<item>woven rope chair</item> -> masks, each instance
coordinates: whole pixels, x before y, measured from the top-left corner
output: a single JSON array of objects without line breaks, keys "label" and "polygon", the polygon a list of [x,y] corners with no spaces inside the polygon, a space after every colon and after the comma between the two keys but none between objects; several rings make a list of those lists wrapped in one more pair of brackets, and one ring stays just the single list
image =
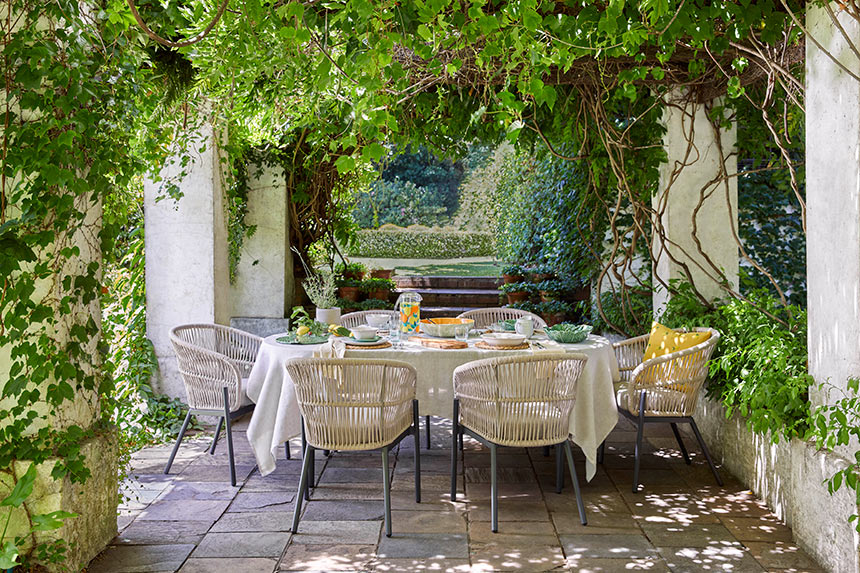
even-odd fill
[{"label": "woven rope chair", "polygon": [[463,433],[469,434],[489,448],[491,457],[491,494],[492,532],[498,532],[497,446],[524,447],[557,446],[557,493],[561,491],[563,477],[562,448],[565,452],[574,488],[582,524],[587,523],[569,440],[570,416],[575,403],[577,383],[587,359],[587,355],[576,353],[552,356],[524,356],[493,358],[474,361],[458,367],[454,372],[454,387],[455,391],[451,475],[451,501],[456,499],[456,479],[458,456],[457,438]]},{"label": "woven rope chair", "polygon": [[503,308],[497,308],[475,309],[461,313],[457,318],[472,318],[475,322],[474,328],[487,328],[501,320],[516,319],[523,317],[530,317],[533,319],[535,328],[544,328],[547,326],[545,321],[536,314],[523,310],[505,307]]},{"label": "woven rope chair", "polygon": [[638,492],[641,447],[645,423],[669,423],[686,463],[691,464],[690,459],[677,427],[677,423],[689,423],[716,480],[719,485],[723,483],[693,417],[700,391],[708,375],[708,363],[721,335],[716,330],[705,328],[694,328],[694,332],[709,332],[711,336],[707,340],[691,348],[642,361],[649,335],[644,335],[613,344],[623,380],[615,389],[619,411],[637,424],[637,434],[632,492]]},{"label": "woven rope chair", "polygon": [[236,479],[231,426],[232,421],[254,408],[245,392],[244,379],[248,376],[262,342],[261,338],[240,330],[216,324],[190,324],[175,327],[170,332],[170,338],[176,354],[180,373],[185,386],[187,402],[189,409],[163,473],[168,474],[186,431],[192,415],[217,416],[219,419],[209,453],[214,455],[222,425],[226,425],[231,484],[236,486]]},{"label": "woven rope chair", "polygon": [[353,328],[365,324],[367,315],[387,315],[389,319],[397,317],[398,313],[392,310],[371,310],[367,311],[358,311],[346,314],[341,317],[341,325],[347,328]]},{"label": "woven rope chair", "polygon": [[311,467],[315,449],[349,451],[381,449],[382,457],[386,536],[391,536],[391,514],[388,454],[390,450],[408,435],[413,435],[415,442],[415,500],[420,503],[420,469],[418,403],[415,398],[417,375],[415,368],[404,362],[389,360],[303,358],[287,361],[286,369],[295,386],[297,398],[304,422],[306,447],[292,526],[293,534],[297,530],[303,497],[308,498],[308,481],[314,479]]}]

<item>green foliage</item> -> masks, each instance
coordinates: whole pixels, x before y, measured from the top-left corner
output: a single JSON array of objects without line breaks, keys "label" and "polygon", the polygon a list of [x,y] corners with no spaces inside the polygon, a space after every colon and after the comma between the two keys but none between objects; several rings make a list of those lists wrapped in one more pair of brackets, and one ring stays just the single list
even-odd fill
[{"label": "green foliage", "polygon": [[549,301],[538,303],[537,310],[538,314],[547,315],[566,313],[571,312],[574,308],[572,304],[567,302],[556,300]]},{"label": "green foliage", "polygon": [[501,273],[505,275],[514,276],[524,277],[527,273],[525,267],[515,264],[504,266]]},{"label": "green foliage", "polygon": [[465,232],[446,229],[404,228],[383,228],[376,230],[362,230],[357,233],[354,244],[348,250],[349,256],[360,257],[409,259],[422,259],[429,258],[436,259],[487,256],[493,255],[494,238],[490,233]]},{"label": "green foliage", "polygon": [[368,279],[364,279],[361,284],[361,290],[364,292],[371,292],[384,290],[390,292],[396,288],[396,285],[394,281],[390,279],[378,278],[370,278]]},{"label": "green foliage", "polygon": [[596,332],[607,333],[619,328],[628,337],[636,336],[647,332],[650,327],[650,320],[653,315],[652,304],[653,294],[650,288],[632,287],[622,290],[606,291],[600,294],[600,310],[596,304],[592,314],[592,325]]},{"label": "green foliage", "polygon": [[536,294],[538,290],[537,286],[533,283],[528,281],[523,281],[521,282],[509,283],[501,285],[499,288],[500,292],[507,293],[524,292],[530,294]]},{"label": "green foliage", "polygon": [[[846,391],[838,390],[842,395],[836,400],[832,400],[832,395],[837,389],[831,384],[820,384],[819,390],[828,394],[827,404],[817,408],[812,419],[817,447],[831,450],[835,448],[855,445],[854,458],[850,463],[833,474],[827,481],[828,491],[832,494],[844,487],[854,491],[856,504],[860,506],[860,450],[855,450],[860,436],[860,380],[851,377],[846,384]],[[860,521],[857,514],[853,514],[850,518],[852,522],[857,522],[856,529],[860,532]]]},{"label": "green foliage", "polygon": [[[774,441],[796,437],[805,438],[810,430],[810,408],[808,392],[813,381],[807,370],[806,312],[798,307],[786,308],[772,295],[764,291],[755,291],[749,294],[750,301],[732,300],[711,311],[704,309],[692,293],[688,285],[676,285],[679,293],[671,299],[661,322],[673,328],[700,326],[710,326],[721,333],[721,339],[711,363],[708,394],[720,400],[730,415],[736,410],[747,419],[748,426],[756,433],[769,434]],[[784,320],[789,326],[785,326],[775,319]]]},{"label": "green foliage", "polygon": [[357,262],[341,262],[336,265],[335,270],[335,274],[340,277],[346,274],[354,274],[359,275],[364,273],[367,271],[367,267],[363,263]]}]

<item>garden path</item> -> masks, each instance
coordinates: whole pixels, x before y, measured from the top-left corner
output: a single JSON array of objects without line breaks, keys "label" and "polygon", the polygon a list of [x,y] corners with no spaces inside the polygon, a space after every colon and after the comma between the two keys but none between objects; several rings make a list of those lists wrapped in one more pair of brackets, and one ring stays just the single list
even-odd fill
[{"label": "garden path", "polygon": [[[569,479],[562,495],[554,491],[554,457],[546,458],[540,449],[503,449],[500,458],[500,533],[489,531],[489,452],[468,438],[459,476],[460,499],[449,503],[450,422],[435,419],[432,450],[422,450],[423,502],[415,505],[412,487],[412,439],[404,440],[393,460],[393,538],[382,535],[382,491],[379,453],[337,453],[316,463],[319,483],[305,509],[298,535],[289,532],[300,465],[297,440],[292,444],[293,460],[280,459],[276,472],[263,478],[257,471],[244,432],[247,423],[238,422],[235,434],[239,488],[229,487],[225,441],[213,457],[205,453],[209,441],[202,437],[183,445],[171,476],[161,474],[170,447],[150,447],[133,455],[133,476],[124,483],[124,492],[133,497],[121,507],[118,537],[91,565],[88,572],[271,573],[277,571],[629,571],[820,571],[813,561],[792,542],[792,534],[752,493],[727,474],[725,488],[718,488],[699,454],[690,466],[684,465],[669,428],[649,428],[642,462],[644,491],[635,495],[630,491],[634,429],[623,418],[608,440],[605,461],[592,482],[582,485],[590,524],[581,527]],[[583,475],[583,456],[577,455],[577,466]]]}]

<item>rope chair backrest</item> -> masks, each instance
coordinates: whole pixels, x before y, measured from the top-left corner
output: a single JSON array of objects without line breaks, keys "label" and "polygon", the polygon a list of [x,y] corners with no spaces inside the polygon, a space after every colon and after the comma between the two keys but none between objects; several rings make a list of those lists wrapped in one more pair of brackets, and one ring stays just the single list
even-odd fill
[{"label": "rope chair backrest", "polygon": [[462,424],[491,442],[505,446],[528,447],[558,444],[567,439],[569,432],[569,418],[575,402],[577,383],[587,359],[585,354],[569,353],[564,355],[491,358],[471,362],[457,368],[454,373],[455,396],[460,399],[460,420]]},{"label": "rope chair backrest", "polygon": [[524,310],[512,308],[500,308],[475,309],[461,313],[457,318],[472,318],[475,322],[474,328],[486,328],[502,320],[515,319],[523,317],[531,317],[534,322],[535,328],[546,328],[546,323],[542,318],[535,314]]},{"label": "rope chair backrest", "polygon": [[638,415],[641,391],[646,391],[645,415],[656,416],[690,416],[694,413],[699,394],[708,374],[708,365],[712,354],[719,342],[720,332],[709,328],[694,328],[695,332],[710,332],[710,337],[705,341],[691,348],[661,356],[643,362],[632,372],[632,380],[628,386],[628,409],[634,414]]},{"label": "rope chair backrest", "polygon": [[415,368],[401,361],[327,358],[302,358],[287,361],[286,369],[295,386],[298,403],[305,422],[307,442],[315,448],[333,450],[366,450],[379,448],[392,442],[412,425],[412,401],[415,397],[417,374]]},{"label": "rope chair backrest", "polygon": [[398,312],[391,310],[371,310],[367,311],[358,311],[346,314],[341,317],[341,325],[347,328],[353,328],[365,324],[367,315],[378,315],[382,314],[387,315],[390,319],[398,316]]},{"label": "rope chair backrest", "polygon": [[176,327],[170,331],[170,338],[176,354],[180,374],[185,385],[187,402],[190,408],[208,410],[224,410],[223,388],[228,387],[228,398],[231,412],[237,410],[242,402],[241,378],[242,372],[239,366],[227,356],[212,349],[219,347],[217,332],[208,325],[189,325]]},{"label": "rope chair backrest", "polygon": [[247,377],[256,359],[262,341],[260,337],[244,331],[223,325],[213,324],[189,324],[176,327],[173,332],[182,340],[189,344],[215,352],[226,357],[236,364],[243,378]]}]

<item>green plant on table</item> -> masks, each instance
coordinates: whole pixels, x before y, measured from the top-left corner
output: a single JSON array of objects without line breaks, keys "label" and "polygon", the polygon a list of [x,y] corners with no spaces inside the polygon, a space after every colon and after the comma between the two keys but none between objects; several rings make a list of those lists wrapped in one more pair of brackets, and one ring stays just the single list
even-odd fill
[{"label": "green plant on table", "polygon": [[303,286],[308,297],[315,306],[322,309],[334,308],[337,303],[336,289],[337,288],[334,274],[325,269],[319,269],[312,275],[307,278],[303,281]]},{"label": "green plant on table", "polygon": [[300,336],[310,335],[317,336],[323,336],[329,334],[329,327],[326,323],[319,322],[310,317],[306,309],[300,305],[293,308],[291,315],[291,322],[293,326],[291,331]]}]

